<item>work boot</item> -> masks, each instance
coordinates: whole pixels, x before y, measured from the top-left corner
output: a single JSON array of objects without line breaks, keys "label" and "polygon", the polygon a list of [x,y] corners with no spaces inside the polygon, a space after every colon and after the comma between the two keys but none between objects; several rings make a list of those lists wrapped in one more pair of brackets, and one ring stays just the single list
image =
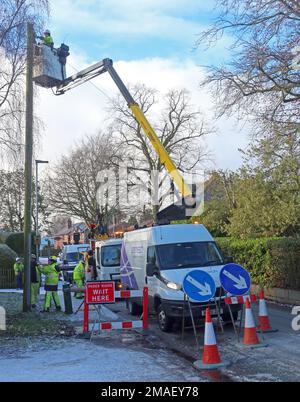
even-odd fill
[{"label": "work boot", "polygon": [[49,313],[50,312],[49,308],[42,310],[42,313]]},{"label": "work boot", "polygon": [[36,304],[32,304],[31,308],[32,306],[32,308],[36,308]]},{"label": "work boot", "polygon": [[61,306],[57,306],[56,309],[56,311],[61,311]]}]

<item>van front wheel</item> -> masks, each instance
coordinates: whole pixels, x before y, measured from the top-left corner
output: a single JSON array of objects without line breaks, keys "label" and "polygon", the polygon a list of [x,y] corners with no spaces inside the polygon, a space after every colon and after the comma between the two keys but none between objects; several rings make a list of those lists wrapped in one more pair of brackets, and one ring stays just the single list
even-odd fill
[{"label": "van front wheel", "polygon": [[157,316],[159,328],[164,332],[170,332],[172,329],[173,323],[173,319],[167,315],[167,314],[163,306],[160,304],[158,307],[158,314]]}]

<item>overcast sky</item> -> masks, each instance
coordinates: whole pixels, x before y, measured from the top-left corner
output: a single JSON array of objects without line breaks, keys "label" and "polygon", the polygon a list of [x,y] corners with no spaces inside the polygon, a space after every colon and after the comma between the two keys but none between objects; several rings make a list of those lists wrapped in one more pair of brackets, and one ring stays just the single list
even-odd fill
[{"label": "overcast sky", "polygon": [[[206,72],[203,66],[214,63],[220,63],[228,58],[229,37],[224,37],[217,47],[206,52],[194,48],[198,33],[212,21],[214,14],[212,10],[215,1],[209,0],[78,0],[51,0],[51,19],[46,27],[50,29],[56,46],[63,42],[70,46],[71,55],[68,59],[67,75],[72,75],[76,71],[105,58],[112,58],[116,69],[126,85],[140,83],[159,89],[162,98],[164,93],[173,88],[186,88],[190,91],[193,105],[201,110],[207,118],[212,120],[218,130],[218,134],[212,136],[206,140],[208,147],[214,155],[214,168],[238,168],[242,162],[238,149],[247,146],[247,131],[242,125],[238,126],[234,119],[218,121],[213,120],[212,103],[209,94],[199,89],[199,82]],[[46,159],[52,163],[65,153],[82,137],[105,127],[106,107],[109,98],[117,94],[117,90],[108,75],[103,75],[92,81],[94,85],[87,83],[59,97],[54,96],[50,90],[40,89],[37,105],[37,113],[42,119],[45,125],[38,157]]]}]

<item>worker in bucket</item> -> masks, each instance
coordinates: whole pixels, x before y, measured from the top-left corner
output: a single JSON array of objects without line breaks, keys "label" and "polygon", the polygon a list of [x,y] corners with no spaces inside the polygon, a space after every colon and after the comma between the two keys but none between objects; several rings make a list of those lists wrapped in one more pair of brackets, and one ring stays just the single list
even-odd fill
[{"label": "worker in bucket", "polygon": [[52,297],[57,311],[60,311],[61,309],[60,303],[57,291],[60,273],[60,269],[57,263],[57,257],[53,256],[49,258],[48,265],[39,268],[41,273],[45,274],[45,292],[46,290],[44,305],[44,312],[49,312],[51,304],[51,299]]},{"label": "worker in bucket", "polygon": [[[73,278],[76,284],[77,288],[81,288],[84,287],[85,269],[85,264],[83,260],[80,260],[74,269],[73,276]],[[75,298],[80,299],[81,299],[84,297],[84,293],[82,292],[77,292],[79,293],[75,293]]]},{"label": "worker in bucket", "polygon": [[47,46],[51,47],[52,50],[54,45],[53,37],[52,39],[51,34],[49,30],[47,28],[44,32],[44,36],[43,37],[39,36],[38,39],[41,39],[43,41],[42,43]]}]

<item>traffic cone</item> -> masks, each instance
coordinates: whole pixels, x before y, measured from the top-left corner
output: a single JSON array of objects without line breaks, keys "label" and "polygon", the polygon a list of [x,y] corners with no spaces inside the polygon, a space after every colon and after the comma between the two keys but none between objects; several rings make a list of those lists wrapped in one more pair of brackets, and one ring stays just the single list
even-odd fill
[{"label": "traffic cone", "polygon": [[248,296],[246,299],[245,308],[245,320],[244,333],[244,337],[243,344],[249,346],[254,347],[258,347],[260,346],[263,347],[268,345],[262,344],[261,344],[258,338],[256,330],[256,327],[253,316],[250,303]]},{"label": "traffic cone", "polygon": [[264,293],[263,288],[260,293],[259,302],[259,311],[258,320],[259,318],[258,332],[277,332],[278,330],[271,327],[268,315],[267,307],[264,295]]},{"label": "traffic cone", "polygon": [[209,308],[206,308],[205,330],[204,341],[204,346],[202,360],[194,361],[194,367],[198,369],[215,369],[229,365],[229,362],[222,362],[220,357],[217,344],[213,325]]}]

